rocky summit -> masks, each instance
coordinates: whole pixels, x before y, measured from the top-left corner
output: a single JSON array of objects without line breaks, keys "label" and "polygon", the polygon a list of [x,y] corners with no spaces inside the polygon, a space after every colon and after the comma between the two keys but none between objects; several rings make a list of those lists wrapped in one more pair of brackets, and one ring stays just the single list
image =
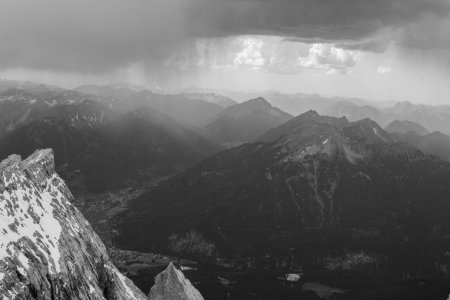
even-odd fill
[{"label": "rocky summit", "polygon": [[204,300],[200,293],[190,282],[183,274],[180,270],[176,269],[174,265],[170,263],[167,268],[156,277],[155,281],[155,285],[152,287],[148,296],[149,299],[160,300]]},{"label": "rocky summit", "polygon": [[109,259],[104,245],[80,212],[70,203],[72,196],[64,182],[55,172],[53,154],[52,150],[42,150],[36,152],[23,162],[20,157],[15,155],[11,156],[0,164],[0,299],[146,299],[145,295],[128,279],[119,272]]},{"label": "rocky summit", "polygon": [[[85,218],[71,203],[73,197],[63,180],[55,173],[53,151],[49,149],[37,151],[25,160],[14,154],[0,164],[0,299],[91,299],[138,300],[147,298],[132,282],[118,271],[109,258],[104,245]],[[170,266],[156,278],[156,283],[148,299],[203,299],[201,295],[184,276],[182,272]]]}]

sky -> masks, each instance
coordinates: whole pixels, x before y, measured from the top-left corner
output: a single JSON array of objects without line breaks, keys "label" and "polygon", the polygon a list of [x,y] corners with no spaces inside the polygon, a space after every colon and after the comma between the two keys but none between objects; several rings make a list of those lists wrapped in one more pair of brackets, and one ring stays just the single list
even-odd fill
[{"label": "sky", "polygon": [[450,0],[126,0],[0,0],[0,78],[44,82],[70,88],[82,84],[104,84],[114,82],[127,82],[152,87],[179,89],[190,87],[252,91],[275,90],[283,92],[317,93],[329,96],[358,97],[370,100],[405,100],[429,104],[450,103]]}]

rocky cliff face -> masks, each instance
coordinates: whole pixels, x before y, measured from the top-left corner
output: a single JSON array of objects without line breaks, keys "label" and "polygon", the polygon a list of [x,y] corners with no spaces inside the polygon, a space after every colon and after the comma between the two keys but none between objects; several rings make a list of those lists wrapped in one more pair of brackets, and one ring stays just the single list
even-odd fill
[{"label": "rocky cliff face", "polygon": [[166,269],[157,276],[155,280],[155,285],[151,289],[148,298],[154,300],[203,300],[203,298],[197,289],[186,279],[181,271],[176,269],[171,262]]},{"label": "rocky cliff face", "polygon": [[64,182],[55,172],[53,154],[51,150],[41,150],[36,152],[23,162],[20,157],[15,155],[11,156],[0,164],[0,299],[146,299],[145,295],[128,279],[121,274],[110,261],[104,245],[81,214],[70,202],[72,196]]}]

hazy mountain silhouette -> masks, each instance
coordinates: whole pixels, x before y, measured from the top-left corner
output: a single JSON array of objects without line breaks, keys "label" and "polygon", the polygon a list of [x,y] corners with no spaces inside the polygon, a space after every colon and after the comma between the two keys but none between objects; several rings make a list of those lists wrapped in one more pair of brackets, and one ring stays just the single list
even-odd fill
[{"label": "hazy mountain silhouette", "polygon": [[248,142],[253,140],[269,129],[277,126],[292,118],[292,116],[273,106],[263,98],[257,98],[238,104],[236,104],[227,108],[214,117],[213,121],[201,128],[201,132],[210,139],[215,141],[223,145],[234,145]]},{"label": "hazy mountain silhouette", "polygon": [[446,105],[435,106],[431,106],[420,104],[415,104],[405,101],[388,108],[380,109],[369,106],[360,106],[350,103],[337,103],[321,112],[327,115],[339,117],[343,116],[347,117],[350,121],[354,121],[365,118],[369,118],[377,122],[382,126],[386,126],[390,123],[396,120],[403,121],[411,121],[419,124],[429,132],[438,131],[448,134],[450,134],[450,106]]},{"label": "hazy mountain silhouette", "polygon": [[427,131],[424,127],[417,123],[405,120],[403,121],[395,120],[387,125],[385,128],[386,131],[390,133],[396,133],[403,134],[412,132],[422,136],[429,134],[428,129]]},{"label": "hazy mountain silhouette", "polygon": [[65,178],[72,180],[71,184],[77,182],[87,186],[91,190],[102,190],[124,184],[126,179],[145,177],[168,175],[182,169],[219,150],[219,147],[211,143],[190,129],[176,123],[172,118],[149,108],[140,109],[136,111],[123,114],[116,113],[105,106],[91,101],[85,101],[81,104],[57,106],[49,110],[44,117],[33,121],[10,132],[0,139],[0,157],[6,157],[13,153],[25,156],[40,148],[53,148],[56,154],[56,164],[57,168]]}]

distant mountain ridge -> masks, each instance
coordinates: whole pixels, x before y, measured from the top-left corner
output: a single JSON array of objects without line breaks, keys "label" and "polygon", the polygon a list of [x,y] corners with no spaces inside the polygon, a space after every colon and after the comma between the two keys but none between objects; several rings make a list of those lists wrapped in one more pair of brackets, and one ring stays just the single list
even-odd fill
[{"label": "distant mountain ridge", "polygon": [[215,115],[221,111],[224,107],[223,105],[227,105],[231,99],[224,99],[224,97],[213,97],[213,95],[200,95],[197,97],[192,94],[158,94],[148,90],[137,90],[108,85],[98,86],[80,86],[76,90],[87,94],[91,94],[104,97],[110,97],[116,99],[111,108],[117,111],[132,111],[142,107],[148,107],[170,116],[179,122],[188,124],[199,127],[205,124]]},{"label": "distant mountain ridge", "polygon": [[139,178],[143,176],[166,176],[192,164],[209,155],[218,151],[220,147],[208,141],[192,130],[176,123],[173,119],[159,112],[146,108],[124,114],[116,113],[104,105],[91,101],[85,101],[75,105],[62,105],[48,108],[44,114],[9,132],[0,139],[0,157],[6,157],[11,154],[16,153],[26,156],[31,154],[35,149],[50,147],[54,149],[57,154],[57,166],[58,170],[71,183],[78,182],[90,189],[101,190],[123,184],[125,179]]},{"label": "distant mountain ridge", "polygon": [[206,94],[200,93],[184,93],[180,94],[183,95],[189,99],[194,99],[192,100],[198,99],[207,102],[220,105],[221,107],[226,108],[231,106],[237,104],[237,102],[230,98],[225,96],[219,95],[212,93],[204,93]]},{"label": "distant mountain ridge", "polygon": [[421,104],[413,104],[407,101],[405,101],[384,109],[380,109],[368,106],[361,106],[351,103],[338,103],[322,111],[323,114],[333,116],[340,117],[345,116],[351,121],[355,121],[364,118],[369,118],[377,122],[382,126],[386,126],[390,123],[396,120],[403,121],[409,121],[417,123],[424,127],[428,132],[439,131],[450,135],[450,106],[446,105],[434,106],[429,106]]},{"label": "distant mountain ridge", "polygon": [[273,106],[266,100],[260,97],[228,107],[215,116],[211,122],[201,128],[201,133],[213,140],[223,145],[234,145],[252,141],[266,131],[283,123],[292,118],[292,116]]},{"label": "distant mountain ridge", "polygon": [[273,105],[293,115],[297,115],[305,112],[308,110],[316,110],[320,112],[324,109],[334,104],[341,102],[347,102],[359,105],[370,105],[378,107],[388,107],[393,105],[396,101],[372,101],[356,98],[335,97],[325,96],[317,94],[295,93],[286,93],[275,91],[236,91],[215,89],[195,88],[190,88],[181,91],[191,93],[213,93],[229,97],[239,102],[243,102],[249,99],[260,97],[264,98]]},{"label": "distant mountain ridge", "polygon": [[13,130],[21,126],[28,124],[32,121],[48,117],[54,112],[54,108],[61,106],[76,105],[80,105],[84,102],[89,103],[89,101],[95,102],[101,104],[108,105],[109,100],[101,97],[84,95],[77,92],[66,91],[62,90],[54,91],[41,90],[37,92],[32,93],[26,90],[20,89],[9,89],[0,94],[0,137]]},{"label": "distant mountain ridge", "polygon": [[333,117],[321,116],[314,110],[310,110],[298,116],[293,118],[281,125],[270,129],[261,136],[257,138],[257,141],[274,141],[282,136],[287,134],[291,131],[296,129],[303,123],[309,121],[318,121],[321,123],[326,123],[338,125],[345,124],[349,122],[345,117],[337,118]]},{"label": "distant mountain ridge", "polygon": [[424,153],[434,155],[446,161],[450,161],[450,136],[439,132],[435,132],[428,134],[424,135],[420,135],[412,131],[405,133],[393,133],[393,138],[398,141],[408,143],[419,149]]},{"label": "distant mountain ridge", "polygon": [[390,133],[396,133],[403,134],[407,133],[412,132],[416,133],[421,136],[429,134],[428,129],[427,131],[424,127],[417,123],[405,120],[403,121],[395,120],[387,125],[385,128],[386,131]]}]

